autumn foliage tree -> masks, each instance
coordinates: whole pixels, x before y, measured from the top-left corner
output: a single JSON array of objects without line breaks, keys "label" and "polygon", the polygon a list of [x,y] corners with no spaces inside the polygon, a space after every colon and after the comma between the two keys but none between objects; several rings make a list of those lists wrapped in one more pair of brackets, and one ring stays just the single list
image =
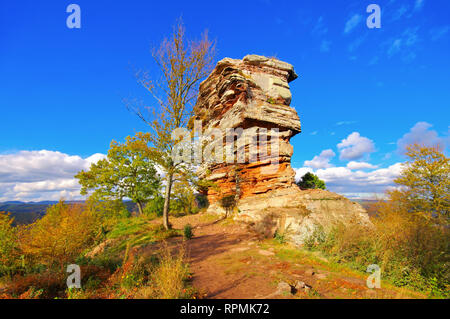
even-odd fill
[{"label": "autumn foliage tree", "polygon": [[8,273],[11,268],[15,266],[17,259],[18,252],[17,247],[17,229],[12,226],[13,220],[8,213],[0,212],[0,275],[3,273]]},{"label": "autumn foliage tree", "polygon": [[444,222],[448,223],[450,208],[450,160],[442,151],[439,146],[429,147],[425,147],[415,144],[407,147],[406,155],[409,159],[403,166],[401,174],[395,181],[401,188],[390,193],[391,199],[393,199],[407,211],[413,213],[424,214],[430,217],[435,217]]},{"label": "autumn foliage tree", "polygon": [[448,224],[450,201],[450,164],[449,159],[438,146],[428,147],[415,144],[407,147],[406,155],[409,159],[404,164],[400,175],[395,181],[399,188],[388,192],[388,200],[377,203],[378,217],[374,221],[377,228],[376,246],[382,253],[382,259],[392,260],[384,270],[393,273],[401,273],[402,277],[407,279],[403,284],[410,284],[414,280],[413,275],[415,270],[422,278],[428,278],[423,285],[431,285],[433,279],[443,292],[450,281],[450,272],[448,266],[448,253],[450,238]]},{"label": "autumn foliage tree", "polygon": [[98,199],[103,200],[115,200],[122,201],[123,198],[128,198],[136,203],[140,214],[142,214],[144,206],[148,199],[158,194],[160,186],[160,178],[157,173],[153,160],[149,157],[148,150],[148,140],[149,134],[138,133],[133,137],[127,137],[126,143],[120,143],[113,141],[108,152],[107,158],[92,164],[89,171],[82,171],[75,176],[81,185],[81,194],[86,195],[89,191],[93,191],[93,195]]},{"label": "autumn foliage tree", "polygon": [[[183,166],[173,161],[172,152],[177,141],[173,140],[171,136],[175,129],[187,127],[189,121],[193,114],[193,105],[197,96],[199,82],[206,77],[212,69],[215,50],[215,45],[208,37],[206,31],[199,41],[193,41],[186,39],[184,24],[180,19],[173,29],[172,37],[164,39],[160,46],[152,51],[153,58],[161,75],[160,79],[152,79],[148,72],[137,72],[138,81],[149,91],[156,101],[156,106],[143,106],[126,102],[127,107],[132,111],[150,127],[150,141],[152,146],[150,150],[151,155],[165,172],[165,199],[163,213],[163,224],[166,229],[170,228],[168,217],[173,182],[175,174],[182,174]],[[145,109],[149,112],[149,117],[144,113]]]},{"label": "autumn foliage tree", "polygon": [[22,251],[31,261],[49,266],[56,265],[62,266],[66,263],[71,262],[85,249],[93,244],[98,233],[98,229],[97,216],[80,204],[67,204],[62,201],[48,208],[46,215],[39,220],[22,230],[20,237],[20,247]]}]

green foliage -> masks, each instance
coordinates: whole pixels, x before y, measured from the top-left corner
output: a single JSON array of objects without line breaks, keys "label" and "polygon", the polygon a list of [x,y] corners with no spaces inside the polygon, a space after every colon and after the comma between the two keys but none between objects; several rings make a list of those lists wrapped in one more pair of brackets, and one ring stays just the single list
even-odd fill
[{"label": "green foliage", "polygon": [[297,184],[300,188],[305,189],[325,189],[326,187],[325,182],[319,179],[317,175],[316,175],[309,172],[305,174]]},{"label": "green foliage", "polygon": [[129,198],[138,205],[139,212],[143,214],[143,207],[148,198],[154,196],[158,193],[160,186],[160,179],[154,166],[154,163],[148,155],[148,143],[143,134],[139,133],[134,137],[127,137],[126,142],[123,144],[113,141],[108,152],[107,158],[92,164],[88,172],[82,171],[75,176],[81,185],[81,194],[84,195],[90,191],[94,191],[94,196],[99,199],[104,200],[121,200],[126,197]]},{"label": "green foliage", "polygon": [[148,200],[146,205],[144,208],[144,213],[146,216],[153,217],[158,217],[162,216],[163,212],[164,204],[164,199],[161,195],[157,195],[150,199]]},{"label": "green foliage", "polygon": [[109,225],[113,224],[118,220],[124,218],[130,217],[131,215],[123,201],[118,199],[114,200],[101,200],[97,198],[95,194],[90,196],[86,202],[86,207],[94,214],[95,214],[104,225]]},{"label": "green foliage", "polygon": [[202,194],[196,194],[196,199],[197,205],[199,209],[207,208],[209,206],[209,202],[207,196]]},{"label": "green foliage", "polygon": [[[323,245],[326,239],[326,234],[322,226],[320,225],[314,225],[314,229],[311,235],[312,236],[307,237],[304,242],[304,246],[308,249],[313,250],[322,245]],[[327,238],[332,240],[332,235]]]},{"label": "green foliage", "polygon": [[226,216],[229,216],[233,209],[236,205],[237,204],[236,202],[235,195],[229,195],[221,197],[219,202],[222,208],[224,208],[226,212]]},{"label": "green foliage", "polygon": [[281,233],[277,231],[275,234],[274,238],[278,243],[282,244],[286,243],[286,241],[287,239],[285,234],[283,233]]},{"label": "green foliage", "polygon": [[190,224],[186,224],[183,229],[183,234],[185,239],[189,240],[194,236],[193,231],[193,229],[191,225]]}]

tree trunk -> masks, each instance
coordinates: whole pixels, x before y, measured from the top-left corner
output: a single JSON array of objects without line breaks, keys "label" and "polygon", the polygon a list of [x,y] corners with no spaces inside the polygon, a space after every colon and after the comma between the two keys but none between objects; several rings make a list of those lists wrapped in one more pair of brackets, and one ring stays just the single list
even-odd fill
[{"label": "tree trunk", "polygon": [[173,180],[173,175],[171,172],[167,177],[167,183],[166,188],[164,205],[163,212],[163,224],[166,230],[170,229],[170,226],[168,218],[169,211],[170,205],[170,197]]},{"label": "tree trunk", "polygon": [[140,217],[142,214],[143,216],[143,207],[142,202],[138,201],[137,200],[137,204],[136,202],[138,209]]}]

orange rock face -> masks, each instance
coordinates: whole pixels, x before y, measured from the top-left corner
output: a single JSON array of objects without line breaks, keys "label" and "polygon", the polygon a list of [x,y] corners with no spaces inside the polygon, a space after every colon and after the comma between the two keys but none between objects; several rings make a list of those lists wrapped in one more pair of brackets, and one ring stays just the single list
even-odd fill
[{"label": "orange rock face", "polygon": [[[214,149],[214,161],[203,161],[199,171],[200,176],[214,183],[206,192],[211,207],[217,210],[221,198],[232,195],[237,201],[280,189],[295,188],[295,173],[290,164],[293,149],[288,140],[302,130],[297,112],[290,106],[291,94],[288,83],[297,78],[292,65],[275,59],[253,55],[249,55],[240,60],[226,58],[220,61],[211,74],[200,86],[199,96],[194,111],[196,120],[202,122],[202,135],[214,135],[215,140],[208,145]],[[223,143],[223,153],[217,157],[219,148],[214,148],[217,143]]]}]

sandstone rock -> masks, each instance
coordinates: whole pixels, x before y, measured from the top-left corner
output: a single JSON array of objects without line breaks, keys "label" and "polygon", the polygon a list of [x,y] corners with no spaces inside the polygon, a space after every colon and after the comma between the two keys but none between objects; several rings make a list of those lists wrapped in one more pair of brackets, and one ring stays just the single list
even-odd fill
[{"label": "sandstone rock", "polygon": [[297,281],[295,284],[294,288],[298,290],[305,288],[306,284],[302,281]]},{"label": "sandstone rock", "polygon": [[292,290],[291,286],[288,283],[284,282],[280,282],[277,287],[277,289],[276,293],[281,294],[290,294]]},{"label": "sandstone rock", "polygon": [[[204,162],[199,171],[200,176],[215,183],[218,187],[208,189],[207,193],[211,211],[217,212],[222,210],[219,200],[228,195],[236,195],[241,198],[265,193],[269,190],[293,186],[295,173],[289,164],[293,149],[289,142],[290,138],[301,131],[300,121],[295,109],[290,107],[291,95],[288,83],[297,77],[291,65],[277,60],[255,55],[250,55],[241,60],[225,58],[219,62],[211,74],[200,86],[199,96],[194,110],[196,119],[202,121],[203,134],[220,131],[226,139],[228,129],[242,129],[242,133],[234,135],[235,143],[227,150],[232,158],[231,163],[220,161]],[[278,152],[271,150],[270,145],[278,144]],[[259,136],[259,143],[251,144],[255,136]],[[215,147],[214,141],[208,147]],[[278,132],[269,130],[278,128]]]},{"label": "sandstone rock", "polygon": [[[205,192],[209,202],[208,212],[221,214],[225,212],[221,198],[233,197],[237,207],[233,218],[252,224],[254,229],[268,237],[274,236],[275,232],[285,233],[291,242],[301,245],[309,238],[320,231],[328,232],[337,222],[355,222],[366,225],[371,225],[367,215],[361,206],[339,195],[324,190],[300,190],[295,183],[295,173],[290,164],[293,148],[289,141],[295,135],[301,132],[300,120],[295,109],[290,106],[292,96],[290,90],[289,83],[298,77],[292,65],[273,58],[255,55],[248,55],[241,60],[228,58],[219,61],[207,79],[200,84],[198,100],[194,108],[195,120],[202,122],[202,135],[210,135],[215,137],[204,146],[210,150],[210,157],[203,161],[198,171],[199,176],[213,183]],[[226,140],[224,153],[219,147]]]}]

